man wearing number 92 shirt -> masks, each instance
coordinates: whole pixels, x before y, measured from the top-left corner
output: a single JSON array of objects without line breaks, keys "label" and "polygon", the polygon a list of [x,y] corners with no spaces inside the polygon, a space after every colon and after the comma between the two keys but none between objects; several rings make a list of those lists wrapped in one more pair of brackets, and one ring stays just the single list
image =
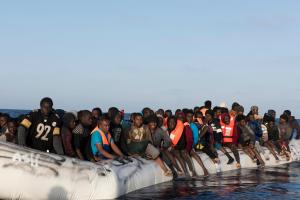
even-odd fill
[{"label": "man wearing number 92 shirt", "polygon": [[62,144],[60,136],[60,121],[59,116],[54,113],[52,109],[53,103],[50,98],[46,97],[41,100],[40,105],[40,110],[35,110],[30,113],[22,120],[18,129],[18,144],[23,146],[27,146],[31,148],[43,151],[48,152],[56,153],[62,155],[63,151]]}]

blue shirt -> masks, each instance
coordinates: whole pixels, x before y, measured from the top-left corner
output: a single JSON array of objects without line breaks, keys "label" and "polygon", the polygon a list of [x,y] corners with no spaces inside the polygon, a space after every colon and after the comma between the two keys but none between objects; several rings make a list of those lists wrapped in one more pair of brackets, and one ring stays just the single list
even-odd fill
[{"label": "blue shirt", "polygon": [[191,129],[193,134],[193,147],[194,147],[198,144],[199,138],[199,130],[196,124],[195,123],[191,123],[190,126]]},{"label": "blue shirt", "polygon": [[261,128],[261,124],[257,121],[250,121],[248,124],[251,129],[252,129],[255,134],[256,141],[260,141],[260,140],[262,137],[262,133],[263,133]]},{"label": "blue shirt", "polygon": [[[99,151],[98,150],[96,146],[96,144],[101,144],[103,146],[104,150],[109,152],[110,150],[110,145],[103,145],[103,143],[101,135],[99,132],[100,131],[96,131],[92,134],[91,139],[91,146],[93,155],[98,156],[103,158],[103,157]],[[112,143],[113,141],[113,140],[111,137],[109,143]],[[108,134],[106,133],[104,133],[106,137],[107,138],[108,138]]]}]

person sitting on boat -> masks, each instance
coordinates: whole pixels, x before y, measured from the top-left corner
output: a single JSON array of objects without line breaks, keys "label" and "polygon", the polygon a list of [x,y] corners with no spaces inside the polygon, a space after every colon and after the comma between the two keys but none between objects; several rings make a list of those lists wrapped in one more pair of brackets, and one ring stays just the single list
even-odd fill
[{"label": "person sitting on boat", "polygon": [[[110,127],[110,121],[109,117],[104,115],[100,117],[97,127],[91,132],[91,147],[94,158],[97,162],[103,159],[114,159],[118,156],[123,158],[124,155],[115,143],[109,131]],[[114,154],[111,153],[113,152]]]},{"label": "person sitting on boat", "polygon": [[[274,123],[273,118],[266,113],[263,118],[263,122],[261,126],[262,127],[263,135],[262,140],[263,146],[267,147],[271,153],[274,157],[276,161],[279,161],[279,159],[275,151],[275,146],[273,142],[274,138],[275,138],[274,135],[275,134],[279,135],[278,129],[274,131],[272,130],[272,126],[274,126],[269,124]],[[278,135],[276,141],[278,141]]]},{"label": "person sitting on boat", "polygon": [[163,125],[167,131],[168,128],[168,124],[167,126],[168,119],[172,116],[173,116],[173,112],[170,110],[166,110],[163,117],[164,117],[164,123]]},{"label": "person sitting on boat", "polygon": [[288,116],[284,114],[283,113],[280,117],[279,126],[278,124],[279,132],[279,143],[281,147],[281,151],[280,155],[282,156],[285,155],[287,160],[290,160],[290,152],[289,145],[290,139],[292,135],[293,130],[291,126],[289,125],[288,120]]},{"label": "person sitting on boat", "polygon": [[275,117],[274,112],[270,112],[268,111],[269,112],[265,115],[263,120],[265,125],[266,125],[268,133],[268,141],[275,147],[274,149],[276,150],[279,155],[281,151],[281,148],[279,142],[279,135],[280,135],[278,126],[277,125],[275,122]]},{"label": "person sitting on boat", "polygon": [[199,140],[200,140],[198,145],[197,150],[199,150],[203,152],[212,160],[216,167],[217,171],[219,171],[220,163],[220,161],[217,153],[215,149],[214,142],[214,136],[212,127],[208,124],[207,120],[204,116],[201,120],[202,125],[201,126]]},{"label": "person sitting on boat", "polygon": [[8,122],[10,118],[8,114],[1,114],[0,117],[0,136],[6,133],[8,133]]},{"label": "person sitting on boat", "polygon": [[114,142],[121,151],[123,154],[128,155],[128,152],[126,143],[127,137],[123,127],[121,123],[121,117],[122,119],[121,112],[118,110],[116,110],[111,112],[110,121],[110,127],[109,132],[110,132]]},{"label": "person sitting on boat", "polygon": [[[256,106],[252,106],[250,111],[247,116],[247,125],[251,128],[255,135],[255,146],[258,151],[258,152],[263,154],[266,160],[269,160],[270,158],[268,154],[266,153],[262,147],[263,143],[264,143],[263,136],[263,132],[262,128],[264,127],[262,123],[262,119],[258,114],[258,107]],[[265,130],[265,137],[264,139],[267,139],[267,134]]]},{"label": "person sitting on boat", "polygon": [[193,133],[189,123],[186,120],[186,116],[184,112],[188,110],[189,109],[183,109],[182,112],[178,112],[177,115],[178,120],[179,120],[183,123],[184,127],[182,135],[185,137],[186,143],[185,148],[185,152],[186,156],[185,157],[185,161],[188,166],[190,171],[192,172],[192,176],[195,177],[197,176],[194,165],[193,164],[190,154],[192,152],[193,146]]},{"label": "person sitting on boat", "polygon": [[9,121],[8,119],[7,126],[7,131],[5,133],[0,136],[0,141],[11,142],[9,143],[14,143],[18,142],[16,140],[18,125],[16,121],[12,119],[10,119]]},{"label": "person sitting on boat", "polygon": [[18,128],[18,144],[22,146],[27,146],[39,150],[47,152],[53,152],[62,155],[64,154],[63,149],[60,133],[60,126],[61,122],[58,115],[54,113],[53,108],[53,102],[51,98],[47,97],[41,100],[40,105],[40,109],[32,111],[27,115],[24,118],[21,122]]},{"label": "person sitting on boat", "polygon": [[[186,146],[187,144],[185,134],[183,121],[179,120],[176,116],[172,116],[168,118],[167,127],[168,125],[168,132],[170,136],[170,138],[172,142],[172,149],[171,151],[174,156],[178,161],[182,169],[187,177],[191,176],[190,175],[187,169],[186,164],[191,165],[191,160],[186,150]],[[179,111],[178,110],[177,114],[181,112]],[[189,162],[190,164],[186,163]]]},{"label": "person sitting on boat", "polygon": [[288,123],[293,130],[292,135],[290,139],[296,138],[294,139],[300,139],[300,126],[298,122],[292,114],[290,110],[285,110],[284,113],[288,118]]},{"label": "person sitting on boat", "polygon": [[75,129],[76,125],[76,118],[74,114],[72,113],[66,113],[63,117],[63,125],[61,131],[61,135],[64,148],[65,155],[75,158],[77,155],[74,148],[73,147],[73,142],[72,144],[73,139],[73,135],[72,131]]},{"label": "person sitting on boat", "polygon": [[233,157],[232,157],[222,145],[223,138],[223,134],[220,122],[220,120],[214,117],[215,115],[215,114],[212,110],[208,110],[207,112],[206,110],[206,119],[208,123],[209,126],[211,126],[213,132],[214,142],[214,146],[215,150],[219,150],[225,154],[228,159],[228,160],[227,164],[229,165],[233,163],[234,161]]},{"label": "person sitting on boat", "polygon": [[158,122],[157,120],[157,126],[163,130],[163,131],[167,132],[167,127],[164,126],[164,119],[163,115],[157,114],[156,114]]},{"label": "person sitting on boat", "polygon": [[102,111],[99,107],[95,107],[97,108],[93,108],[92,111],[92,115],[93,123],[92,127],[96,127],[98,125],[98,121],[102,115],[103,114]]},{"label": "person sitting on boat", "polygon": [[133,117],[133,123],[128,133],[127,146],[129,155],[136,156],[134,155],[145,157],[154,160],[161,168],[166,176],[172,176],[172,172],[169,170],[167,168],[159,156],[160,155],[160,151],[151,144],[150,134],[151,134],[147,126],[143,124],[143,117],[140,113],[136,113]]},{"label": "person sitting on boat", "polygon": [[230,117],[232,118],[236,118],[238,114],[238,109],[240,108],[240,104],[236,102],[235,101],[232,105],[232,108],[229,112]]},{"label": "person sitting on boat", "polygon": [[266,165],[265,164],[257,149],[255,147],[255,135],[252,129],[247,125],[246,120],[246,116],[242,115],[238,115],[236,118],[237,125],[238,131],[238,141],[241,146],[246,154],[255,162],[256,161],[259,166],[263,167]]},{"label": "person sitting on boat", "polygon": [[176,170],[180,173],[178,174],[183,174],[175,158],[171,153],[171,140],[168,133],[164,130],[158,126],[158,122],[159,118],[154,115],[152,115],[148,117],[148,127],[150,131],[151,135],[151,142],[155,147],[159,149],[161,153],[160,156],[162,159],[167,165],[171,170],[173,174],[173,176],[175,179],[178,175],[176,171]]},{"label": "person sitting on boat", "polygon": [[237,131],[236,122],[235,118],[230,118],[230,116],[228,112],[221,114],[220,119],[221,126],[223,137],[223,145],[224,147],[228,147],[232,152],[234,156],[237,163],[237,165],[236,163],[237,168],[241,168],[239,152],[238,153],[236,142],[237,144]]},{"label": "person sitting on boat", "polygon": [[143,123],[145,125],[149,124],[148,123],[147,118],[152,115],[154,115],[154,111],[147,107],[146,107],[142,109]]},{"label": "person sitting on boat", "polygon": [[204,176],[208,176],[209,175],[208,171],[204,165],[202,160],[198,154],[196,153],[195,148],[197,146],[199,139],[199,130],[197,126],[193,121],[193,117],[194,115],[193,110],[188,110],[186,113],[186,125],[187,129],[189,126],[191,130],[193,135],[193,142],[192,147],[189,152],[188,152],[190,156],[196,160],[201,167],[204,173]]},{"label": "person sitting on boat", "polygon": [[82,160],[90,161],[94,162],[94,160],[91,152],[90,143],[90,137],[92,122],[93,124],[92,117],[92,113],[88,110],[83,110],[78,112],[78,115],[79,123],[72,132],[73,134],[73,145],[78,158]]}]

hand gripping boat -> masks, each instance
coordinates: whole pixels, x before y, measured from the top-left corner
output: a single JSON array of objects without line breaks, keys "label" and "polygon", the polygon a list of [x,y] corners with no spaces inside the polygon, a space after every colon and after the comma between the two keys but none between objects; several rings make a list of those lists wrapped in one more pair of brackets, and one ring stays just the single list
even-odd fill
[{"label": "hand gripping boat", "polygon": [[[141,158],[131,158],[132,162],[104,161],[96,164],[62,156],[42,152],[8,143],[0,142],[0,199],[76,199],[80,200],[91,199],[112,199],[142,188],[172,180],[172,178],[164,176],[162,171],[153,161],[145,160]],[[291,154],[291,161],[282,160],[277,163],[272,155],[269,155],[270,159],[266,161],[266,166],[275,166],[300,160],[300,140],[292,140],[290,144]],[[219,155],[221,162],[221,171],[225,171],[236,170],[236,164],[227,165],[227,157],[220,152]],[[249,157],[240,151],[241,162],[242,168],[255,168],[257,164],[252,162]],[[215,165],[206,155],[201,153],[200,155],[208,171],[212,174],[217,172]],[[202,169],[194,160],[194,164],[198,175],[203,175]],[[266,154],[271,154],[266,149]]]}]

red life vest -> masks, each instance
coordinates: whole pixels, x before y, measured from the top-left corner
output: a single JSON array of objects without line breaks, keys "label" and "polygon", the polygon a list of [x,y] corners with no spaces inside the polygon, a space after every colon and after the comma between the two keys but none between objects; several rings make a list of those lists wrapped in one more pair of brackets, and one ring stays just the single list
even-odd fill
[{"label": "red life vest", "polygon": [[193,147],[193,135],[192,131],[190,127],[190,124],[187,122],[184,123],[185,129],[184,127],[186,142],[187,143],[186,148],[187,152],[191,152],[191,151]]},{"label": "red life vest", "polygon": [[175,146],[176,146],[180,139],[183,133],[184,128],[184,124],[181,122],[183,121],[177,120],[177,124],[175,129],[170,133],[170,138],[172,142],[172,145]]},{"label": "red life vest", "polygon": [[221,121],[221,125],[223,136],[223,143],[233,143],[234,141],[234,133],[235,123],[235,119],[234,117],[230,117],[230,121],[229,125],[226,124]]}]

